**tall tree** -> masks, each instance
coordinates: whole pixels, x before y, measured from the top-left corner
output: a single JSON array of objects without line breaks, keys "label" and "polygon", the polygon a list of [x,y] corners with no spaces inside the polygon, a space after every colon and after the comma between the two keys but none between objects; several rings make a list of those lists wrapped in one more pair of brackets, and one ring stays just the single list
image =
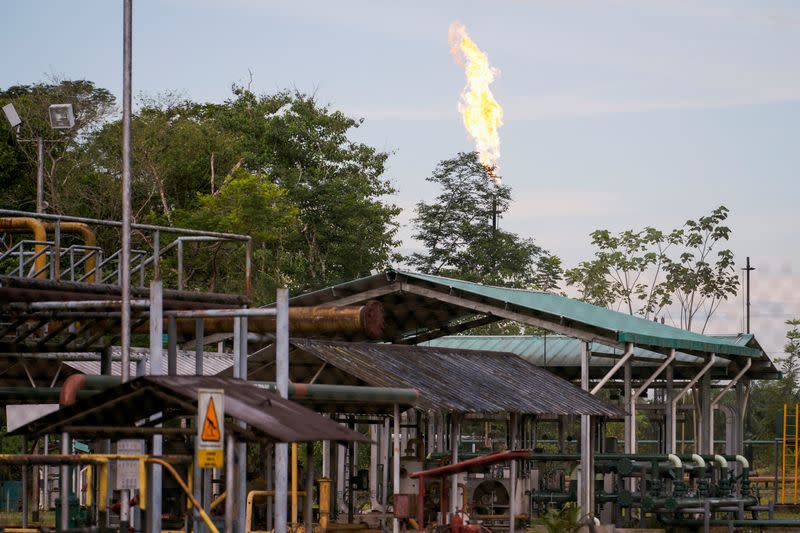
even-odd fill
[{"label": "tall tree", "polygon": [[422,242],[425,251],[414,253],[406,260],[422,272],[504,286],[550,290],[557,288],[561,275],[560,259],[550,255],[529,239],[493,226],[492,220],[508,211],[511,201],[511,189],[503,185],[495,185],[490,178],[490,170],[481,164],[476,153],[459,153],[455,158],[441,161],[427,180],[440,186],[441,192],[430,202],[419,202],[416,207],[416,214],[413,220],[416,230],[414,237]]},{"label": "tall tree", "polygon": [[[0,177],[3,181],[0,190],[0,201],[3,205],[32,210],[35,206],[35,171],[37,158],[36,137],[44,138],[44,155],[45,199],[51,211],[64,212],[65,205],[62,192],[74,186],[81,173],[76,166],[76,154],[87,135],[102,125],[115,110],[115,97],[106,89],[95,86],[93,82],[85,80],[51,80],[51,82],[12,86],[0,91],[0,106],[12,103],[23,121],[15,141],[16,155],[10,159],[2,155],[8,152],[7,146],[0,148]],[[55,130],[50,127],[48,109],[50,104],[72,103],[76,123],[70,130]]]},{"label": "tall tree", "polygon": [[720,206],[707,215],[695,220],[689,220],[680,228],[668,232],[649,227],[639,231],[629,230],[614,234],[605,229],[592,232],[592,243],[596,248],[594,258],[568,270],[565,276],[568,284],[578,289],[582,299],[595,304],[619,309],[646,318],[654,318],[669,312],[674,303],[678,309],[678,318],[673,320],[676,326],[690,330],[696,329],[700,318],[700,332],[705,331],[710,319],[723,301],[737,293],[739,284],[735,268],[733,253],[728,249],[719,249],[730,238],[731,229],[723,224],[729,212],[726,207]]}]

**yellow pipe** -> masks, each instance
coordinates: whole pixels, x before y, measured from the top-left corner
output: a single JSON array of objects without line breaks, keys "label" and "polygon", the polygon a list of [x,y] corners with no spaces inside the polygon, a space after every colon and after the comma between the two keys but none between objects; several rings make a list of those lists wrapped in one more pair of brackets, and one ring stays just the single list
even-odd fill
[{"label": "yellow pipe", "polygon": [[786,441],[787,419],[787,404],[784,404],[783,415],[783,431],[782,454],[782,464],[781,487],[781,504],[785,504],[785,487],[786,465],[786,447],[787,443]]},{"label": "yellow pipe", "polygon": [[[46,242],[45,226],[37,219],[30,217],[15,217],[13,218],[0,218],[0,230],[27,230],[33,234],[35,242]],[[43,279],[47,277],[46,266],[47,259],[44,253],[39,253],[44,251],[44,245],[38,244],[34,246],[34,250],[37,255],[34,261],[35,270],[39,273],[35,277]]]},{"label": "yellow pipe", "polygon": [[223,491],[210,505],[210,510],[214,510],[217,507],[222,503],[223,503],[226,497],[226,491]]},{"label": "yellow pipe", "polygon": [[793,501],[796,506],[797,504],[797,445],[798,429],[798,422],[800,422],[800,404],[794,404],[794,499]]},{"label": "yellow pipe", "polygon": [[327,530],[330,513],[330,499],[331,479],[325,478],[321,478],[319,481],[319,520],[320,526],[323,530]]},{"label": "yellow pipe", "polygon": [[86,495],[86,507],[91,507],[92,505],[93,486],[92,485],[92,465],[88,465],[86,469],[86,484],[87,488]]},{"label": "yellow pipe", "polygon": [[165,468],[173,477],[178,483],[196,508],[201,517],[212,533],[219,533],[219,532],[208,515],[202,507],[196,500],[192,492],[171,464],[161,459],[153,457],[149,457],[146,462],[159,464]]},{"label": "yellow pipe", "polygon": [[[190,464],[188,469],[187,476],[187,484],[190,491],[193,491],[193,471],[194,469],[192,464]],[[192,501],[187,498],[187,503],[186,507],[188,511],[192,508]]]},{"label": "yellow pipe", "polygon": [[292,524],[298,524],[298,498],[297,494],[298,460],[298,446],[296,442],[291,444],[291,458],[292,462],[291,481],[291,512]]},{"label": "yellow pipe", "polygon": [[108,475],[109,471],[107,462],[100,463],[99,479],[98,502],[98,509],[101,513],[106,511],[106,506],[108,490]]},{"label": "yellow pipe", "polygon": [[[144,495],[147,494],[147,478],[146,461],[140,458],[139,461],[139,473],[140,495]],[[147,498],[140,496],[139,503],[140,510],[146,510],[146,502]]]}]

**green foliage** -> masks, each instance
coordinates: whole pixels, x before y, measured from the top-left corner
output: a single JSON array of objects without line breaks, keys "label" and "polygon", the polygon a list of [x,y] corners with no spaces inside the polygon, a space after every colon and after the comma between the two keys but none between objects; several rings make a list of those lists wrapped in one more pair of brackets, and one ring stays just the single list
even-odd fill
[{"label": "green foliage", "polygon": [[[0,178],[0,202],[3,206],[18,207],[32,210],[35,205],[35,172],[37,156],[35,138],[40,137],[45,139],[44,148],[45,199],[48,203],[51,211],[60,212],[72,206],[63,201],[63,192],[74,186],[73,181],[82,173],[77,155],[86,136],[102,124],[114,110],[115,99],[109,91],[95,86],[93,82],[85,80],[54,80],[48,83],[13,86],[0,91],[0,106],[12,103],[23,121],[18,132],[14,156],[8,153],[9,139],[4,132],[0,144]],[[71,103],[75,114],[75,126],[68,130],[53,130],[49,123],[49,105]]]},{"label": "green foliage", "polygon": [[[289,199],[286,191],[262,175],[253,175],[239,168],[214,194],[197,194],[198,207],[175,212],[175,222],[180,226],[199,227],[212,231],[250,235],[253,240],[253,270],[252,275],[255,297],[260,300],[270,300],[278,284],[292,284],[285,274],[297,269],[291,264],[292,253],[285,247],[300,230],[299,210]],[[226,253],[228,244],[221,244],[193,248],[185,263],[188,288],[195,284],[201,287],[209,286],[216,291],[234,291],[241,286],[241,273],[233,264],[239,258]]]},{"label": "green foliage", "polygon": [[696,326],[698,317],[704,318],[700,330],[704,331],[711,317],[722,302],[737,292],[739,284],[733,254],[729,249],[716,250],[721,243],[729,239],[731,230],[723,225],[729,210],[722,205],[708,215],[695,220],[689,220],[680,228],[665,232],[651,227],[639,231],[629,230],[614,234],[607,230],[598,230],[592,233],[592,243],[596,249],[594,259],[583,262],[565,273],[566,282],[580,291],[581,298],[596,305],[619,308],[645,318],[654,318],[675,302],[681,311],[676,325],[688,330]]},{"label": "green foliage", "polygon": [[[288,284],[293,291],[317,288],[366,274],[390,264],[396,242],[398,208],[386,200],[396,191],[385,176],[388,154],[349,138],[361,122],[319,103],[311,96],[286,90],[273,95],[257,95],[245,88],[234,87],[232,98],[220,104],[197,103],[172,94],[143,99],[132,120],[132,203],[134,220],[253,234],[254,240],[254,286],[256,302],[271,301],[274,286]],[[54,133],[46,122],[49,103],[72,102],[76,107],[76,127],[47,145],[46,186],[52,211],[103,219],[121,218],[119,184],[121,177],[121,120],[107,120],[115,102],[109,92],[86,81],[65,81],[55,83],[13,87],[0,92],[0,104],[12,100],[25,120],[22,137]],[[33,209],[35,157],[31,144],[18,143],[7,130],[0,137],[0,206]],[[189,283],[208,281],[220,291],[230,287],[228,276],[243,277],[229,265],[230,249],[193,244],[189,254]],[[103,231],[99,237],[101,245],[118,247],[117,231]],[[148,245],[140,234],[133,246]],[[170,276],[168,259],[164,275]]]},{"label": "green foliage", "polygon": [[425,251],[412,254],[407,261],[422,272],[501,286],[550,290],[557,288],[561,275],[560,260],[540,248],[534,241],[492,226],[493,211],[499,217],[508,210],[511,202],[511,188],[501,185],[496,185],[490,180],[489,170],[480,163],[476,153],[459,153],[455,158],[440,162],[428,180],[439,185],[442,191],[431,203],[419,202],[416,207],[416,215],[413,220],[416,230],[414,237],[423,243]]},{"label": "green foliage", "polygon": [[[798,381],[800,377],[800,319],[794,319],[785,321],[789,328],[786,333],[785,356],[780,363],[780,367],[782,376],[779,380],[757,381],[753,383],[750,398],[753,438],[759,440],[770,440],[781,434],[781,427],[775,427],[782,417],[784,404],[788,404],[790,413],[793,413],[794,405],[800,402],[800,386]],[[772,449],[764,449],[764,456],[757,460],[758,464],[769,464],[772,458]]]},{"label": "green foliage", "polygon": [[542,521],[548,533],[576,533],[582,526],[582,521],[583,517],[580,510],[576,505],[570,504],[563,506],[560,510],[552,509],[542,517]]}]

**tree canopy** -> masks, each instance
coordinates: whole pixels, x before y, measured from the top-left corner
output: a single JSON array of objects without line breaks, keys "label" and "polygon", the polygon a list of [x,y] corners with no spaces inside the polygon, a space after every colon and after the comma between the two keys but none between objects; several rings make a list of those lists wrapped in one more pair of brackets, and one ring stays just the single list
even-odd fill
[{"label": "tree canopy", "polygon": [[418,202],[413,223],[416,230],[414,237],[423,244],[424,250],[410,255],[407,259],[408,263],[418,268],[421,272],[503,286],[549,290],[557,288],[561,275],[560,260],[539,247],[533,240],[494,226],[493,219],[508,211],[511,203],[511,189],[507,186],[494,184],[490,177],[491,170],[480,163],[476,152],[458,154],[455,158],[441,161],[427,180],[438,185],[442,191],[430,202]]}]

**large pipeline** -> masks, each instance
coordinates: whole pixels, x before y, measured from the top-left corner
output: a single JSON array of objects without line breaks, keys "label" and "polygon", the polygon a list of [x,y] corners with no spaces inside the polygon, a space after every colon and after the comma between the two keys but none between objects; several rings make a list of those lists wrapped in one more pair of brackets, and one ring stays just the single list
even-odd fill
[{"label": "large pipeline", "polygon": [[[46,234],[44,224],[36,218],[28,217],[20,217],[8,218],[4,217],[0,219],[0,230],[4,230],[16,232],[21,231],[26,231],[32,233],[36,242],[41,243],[46,242]],[[44,250],[44,244],[34,244],[34,251],[36,255],[34,263],[37,278],[47,278],[46,267],[47,259]]]},{"label": "large pipeline", "polygon": [[[289,321],[290,335],[299,337],[332,336],[345,338],[363,336],[375,340],[382,338],[385,326],[383,305],[376,301],[371,301],[361,306],[331,307],[289,307]],[[276,330],[276,316],[259,316],[249,317],[247,321],[248,331],[267,335],[274,334]],[[232,332],[234,327],[234,317],[208,317],[204,319],[204,334],[208,334]],[[178,335],[195,336],[195,318],[176,318]],[[134,330],[135,333],[147,333],[150,327],[145,324]]]}]

